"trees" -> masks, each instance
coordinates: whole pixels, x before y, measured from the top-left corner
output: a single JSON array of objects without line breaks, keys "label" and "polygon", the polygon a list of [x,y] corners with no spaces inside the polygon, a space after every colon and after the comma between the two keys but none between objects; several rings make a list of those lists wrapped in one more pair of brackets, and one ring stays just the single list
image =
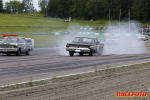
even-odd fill
[{"label": "trees", "polygon": [[72,0],[71,5],[69,5],[69,9],[68,10],[69,16],[72,16],[74,18],[84,18],[87,12],[86,11],[86,6],[87,0]]},{"label": "trees", "polygon": [[92,15],[92,20],[94,16],[95,17],[97,18],[100,7],[100,4],[98,0],[88,0],[87,5],[86,3],[86,8],[89,14]]},{"label": "trees", "polygon": [[5,5],[6,13],[34,13],[36,10],[33,5],[33,4],[32,0],[23,0],[22,2],[15,0],[14,1],[6,2]]},{"label": "trees", "polygon": [[56,7],[58,16],[65,18],[65,17],[69,17],[69,13],[68,13],[70,6],[74,6],[72,4],[72,0],[57,0],[57,9]]},{"label": "trees", "polygon": [[[44,15],[44,16],[48,16],[66,18],[71,16],[72,18],[76,18],[80,19],[80,18],[89,20],[92,19],[101,19],[101,18],[109,20],[109,8],[110,10],[110,19],[113,20],[119,20],[120,10],[121,8],[121,18],[125,18],[124,17],[128,18],[129,16],[129,8],[131,12],[131,19],[144,20],[150,20],[150,7],[149,9],[150,4],[149,0],[38,0],[38,4],[41,9],[41,13],[45,14]],[[22,2],[21,2],[17,0],[11,0],[10,2],[6,2],[6,6],[4,7],[7,13],[34,13],[36,10],[33,5],[33,0],[22,0]],[[3,0],[0,0],[0,13],[2,12],[3,6]]]},{"label": "trees", "polygon": [[[48,15],[54,17],[58,16],[57,12],[57,8],[58,0],[50,0],[48,3],[47,9]],[[41,8],[41,10],[42,10],[42,9]]]},{"label": "trees", "polygon": [[36,10],[33,5],[33,1],[31,0],[22,0],[22,9],[24,13],[34,13]]},{"label": "trees", "polygon": [[0,13],[4,12],[3,11],[3,2],[4,1],[0,0]]},{"label": "trees", "polygon": [[[110,10],[110,15],[111,20],[117,20],[119,19],[120,11],[121,8],[121,18],[128,18],[129,16],[129,8],[131,12],[131,19],[144,20],[150,20],[150,7],[149,9],[150,4],[149,0],[50,0],[48,3],[47,9],[48,15],[55,17],[57,16],[62,17],[62,18],[71,16],[73,18],[77,18],[92,19],[97,19],[101,18],[109,20],[109,8]],[[44,8],[43,9],[41,5],[41,12],[45,12]],[[39,1],[43,1],[45,0],[41,0]],[[44,7],[46,6],[42,6]]]},{"label": "trees", "polygon": [[6,2],[5,4],[6,12],[9,13],[17,13],[21,12],[20,5],[21,4],[20,1],[14,0],[15,1]]},{"label": "trees", "polygon": [[41,9],[41,13],[45,14],[46,17],[47,15],[47,7],[50,1],[51,0],[39,0],[38,4]]}]

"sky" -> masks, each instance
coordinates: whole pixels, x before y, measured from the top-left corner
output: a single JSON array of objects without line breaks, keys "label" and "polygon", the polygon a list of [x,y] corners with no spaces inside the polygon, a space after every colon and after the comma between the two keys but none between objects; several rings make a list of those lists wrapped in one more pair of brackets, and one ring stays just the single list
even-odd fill
[{"label": "sky", "polygon": [[[38,0],[32,0],[35,8],[38,10],[36,11],[40,10],[39,6],[38,5]],[[12,0],[3,0],[3,3],[5,7],[5,2],[14,1]],[[19,1],[23,1],[21,0],[16,0]]]}]

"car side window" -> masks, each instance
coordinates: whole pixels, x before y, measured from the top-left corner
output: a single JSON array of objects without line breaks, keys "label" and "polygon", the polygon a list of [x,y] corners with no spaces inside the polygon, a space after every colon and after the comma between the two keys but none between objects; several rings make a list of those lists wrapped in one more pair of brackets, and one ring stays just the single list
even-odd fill
[{"label": "car side window", "polygon": [[96,37],[95,39],[95,43],[98,43],[98,41]]},{"label": "car side window", "polygon": [[24,43],[25,43],[25,39],[21,38],[21,42]]},{"label": "car side window", "polygon": [[18,37],[16,41],[16,42],[21,43],[22,43],[22,42]]},{"label": "car side window", "polygon": [[26,40],[27,43],[32,43],[32,41],[30,40]]}]

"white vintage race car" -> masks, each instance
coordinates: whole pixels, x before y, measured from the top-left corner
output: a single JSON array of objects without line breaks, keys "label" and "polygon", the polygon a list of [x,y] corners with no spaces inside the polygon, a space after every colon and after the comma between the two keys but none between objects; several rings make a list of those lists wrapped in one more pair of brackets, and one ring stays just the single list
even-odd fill
[{"label": "white vintage race car", "polygon": [[14,36],[16,37],[10,36],[8,37],[3,37],[3,38],[0,44],[0,53],[7,54],[7,55],[14,54],[18,55],[18,56],[23,53],[27,55],[29,55],[30,51],[34,50],[33,49],[32,40],[31,38],[18,37]]},{"label": "white vintage race car", "polygon": [[148,36],[146,35],[141,35],[138,37],[138,41],[143,40],[141,41],[145,41],[148,40]]}]

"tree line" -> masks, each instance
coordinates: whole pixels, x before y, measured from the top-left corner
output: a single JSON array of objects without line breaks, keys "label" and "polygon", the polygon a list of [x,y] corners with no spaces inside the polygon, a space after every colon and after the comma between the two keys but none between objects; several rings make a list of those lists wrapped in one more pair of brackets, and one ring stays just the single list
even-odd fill
[{"label": "tree line", "polygon": [[[129,10],[130,8],[131,15],[131,19],[142,20],[150,20],[150,0],[50,0],[47,9],[48,9],[47,11],[49,16],[58,17],[63,17],[63,18],[71,16],[73,18],[91,19],[109,19],[109,15],[111,20],[118,20],[121,14],[121,19],[125,18],[129,18]],[[109,8],[110,10],[110,15],[109,12]]]},{"label": "tree line", "polygon": [[22,2],[16,0],[8,1],[10,2],[5,2],[5,8],[3,5],[3,0],[0,0],[0,13],[33,13],[37,12],[33,5],[33,1],[31,0],[22,0]]},{"label": "tree line", "polygon": [[[71,16],[73,18],[89,20],[90,19],[105,19],[118,20],[120,17],[121,14],[121,19],[124,19],[129,18],[129,10],[130,8],[131,15],[131,19],[142,20],[150,20],[150,7],[149,9],[150,4],[150,0],[38,0],[38,4],[41,9],[40,13],[42,13],[46,16],[48,16],[60,18],[66,18]],[[22,2],[15,0],[8,2],[7,1],[4,8],[3,5],[3,0],[0,0],[0,12],[4,11],[7,13],[32,13],[37,12],[33,5],[33,1],[31,0],[22,0]]]}]

